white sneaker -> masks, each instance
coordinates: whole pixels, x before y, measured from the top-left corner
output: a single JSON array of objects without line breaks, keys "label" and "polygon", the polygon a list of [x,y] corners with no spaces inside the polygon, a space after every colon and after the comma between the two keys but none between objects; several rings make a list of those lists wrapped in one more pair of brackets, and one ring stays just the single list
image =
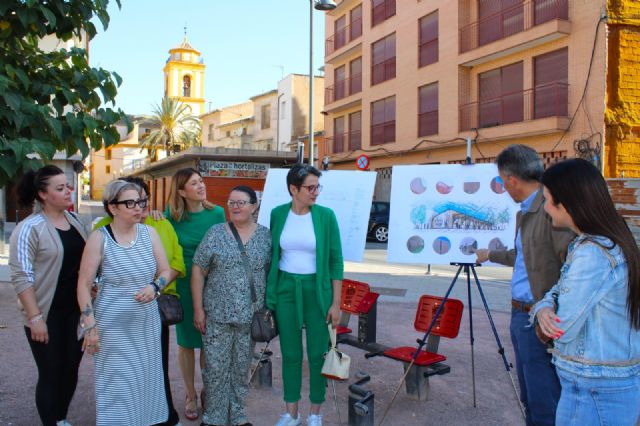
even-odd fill
[{"label": "white sneaker", "polygon": [[316,414],[310,414],[307,418],[307,425],[310,426],[322,426],[322,415]]},{"label": "white sneaker", "polygon": [[298,426],[302,424],[301,417],[300,419],[300,415],[298,412],[297,418],[293,418],[289,413],[286,413],[282,415],[279,421],[277,422],[275,426]]},{"label": "white sneaker", "polygon": [[65,419],[59,421],[57,421],[56,424],[58,426],[73,426]]}]

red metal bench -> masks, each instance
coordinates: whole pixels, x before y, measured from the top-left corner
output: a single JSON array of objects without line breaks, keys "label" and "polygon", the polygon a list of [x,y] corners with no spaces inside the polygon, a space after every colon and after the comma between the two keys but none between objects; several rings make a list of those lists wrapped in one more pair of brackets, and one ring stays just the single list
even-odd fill
[{"label": "red metal bench", "polygon": [[371,292],[369,285],[365,283],[348,279],[344,279],[342,284],[341,305],[341,309],[342,313],[340,323],[337,328],[337,336],[351,334],[353,330],[348,327],[349,320],[351,315],[359,316],[358,339],[368,343],[375,341],[376,331],[376,313],[375,306],[379,293]]},{"label": "red metal bench", "polygon": [[[420,400],[426,400],[428,395],[428,376],[445,374],[451,371],[449,367],[440,363],[446,360],[446,356],[437,353],[440,337],[454,338],[458,335],[464,304],[459,300],[449,298],[445,303],[441,312],[427,340],[425,350],[421,350],[417,357],[410,373],[407,377],[406,386],[407,393],[414,395]],[[443,299],[435,296],[423,295],[419,299],[414,325],[415,330],[424,333],[428,330],[430,324]],[[403,362],[406,370],[414,355],[417,347],[404,346],[385,350],[382,355]]]}]

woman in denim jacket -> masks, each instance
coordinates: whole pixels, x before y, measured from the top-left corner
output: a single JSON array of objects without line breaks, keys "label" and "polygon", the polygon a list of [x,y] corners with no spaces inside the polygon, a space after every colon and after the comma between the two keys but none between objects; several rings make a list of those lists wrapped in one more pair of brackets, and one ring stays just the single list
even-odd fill
[{"label": "woman in denim jacket", "polygon": [[602,175],[591,163],[580,159],[571,159],[552,166],[541,176],[546,200],[545,209],[552,219],[554,226],[570,228],[578,235],[569,246],[569,251],[558,282],[532,310],[543,334],[554,339],[553,358],[562,387],[561,395],[556,414],[556,425],[592,425],[599,424],[636,425],[640,417],[640,252],[634,238],[624,220],[616,211]]}]

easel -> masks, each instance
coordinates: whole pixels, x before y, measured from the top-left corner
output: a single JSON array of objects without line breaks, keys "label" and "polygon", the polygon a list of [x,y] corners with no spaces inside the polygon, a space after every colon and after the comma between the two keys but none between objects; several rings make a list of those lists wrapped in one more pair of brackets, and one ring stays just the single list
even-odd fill
[{"label": "easel", "polygon": [[[470,337],[472,372],[473,406],[476,409],[476,394],[475,371],[473,319],[471,289],[471,271],[473,274],[474,280],[481,298],[485,312],[489,320],[498,348],[498,352],[501,356],[506,370],[510,378],[511,383],[523,417],[526,420],[525,410],[520,399],[515,381],[511,370],[512,366],[507,360],[489,308],[475,269],[477,265],[473,263],[451,262],[450,264],[458,267],[457,271],[441,303],[438,307],[431,321],[427,330],[422,338],[417,340],[418,346],[408,367],[404,375],[384,413],[378,425],[382,425],[390,408],[407,376],[410,371],[427,340],[440,315],[461,272],[464,270],[467,280],[468,310],[470,329]],[[471,143],[471,139],[467,137],[467,153],[466,164],[471,165],[470,149]]]}]

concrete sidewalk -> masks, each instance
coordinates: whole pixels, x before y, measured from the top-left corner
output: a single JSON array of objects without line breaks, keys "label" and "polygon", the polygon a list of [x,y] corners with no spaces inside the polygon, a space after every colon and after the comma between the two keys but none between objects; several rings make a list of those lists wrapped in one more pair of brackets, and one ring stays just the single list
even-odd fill
[{"label": "concrete sidewalk", "polygon": [[[448,357],[447,364],[451,366],[451,374],[431,378],[431,392],[429,402],[412,401],[402,389],[386,421],[385,425],[419,425],[452,424],[477,425],[518,425],[523,423],[509,378],[505,370],[486,316],[483,310],[473,309],[477,395],[477,408],[472,407],[471,363],[468,314],[466,309],[459,336],[454,340],[442,339],[439,351]],[[0,369],[0,425],[38,425],[39,421],[34,403],[34,392],[37,374],[20,320],[13,290],[8,283],[0,283],[0,351],[3,355],[4,368]],[[375,394],[375,412],[379,419],[402,375],[401,363],[381,357],[365,359],[361,350],[343,344],[342,349],[352,357],[352,378],[358,370],[371,374],[371,382],[367,385]],[[420,334],[412,330],[416,303],[382,300],[378,309],[378,342],[391,346],[402,345],[413,345]],[[250,389],[247,401],[247,411],[250,421],[259,426],[273,425],[283,410],[279,346],[276,340],[271,346],[273,350],[273,389]],[[75,425],[93,425],[95,416],[92,357],[86,355],[81,364],[79,384],[69,412],[69,421]],[[200,421],[192,422],[184,420],[182,410],[185,393],[177,363],[175,334],[172,330],[170,373],[175,404],[182,418],[182,425],[198,425]],[[508,331],[509,314],[495,311],[493,317],[509,360],[514,361]],[[347,383],[337,383],[338,401],[342,419],[346,425],[348,392]],[[333,402],[327,392],[327,401],[322,410],[327,425],[337,425],[338,421]],[[305,417],[309,409],[306,377],[303,383],[301,411]],[[351,328],[357,328],[356,319],[352,318]]]}]

